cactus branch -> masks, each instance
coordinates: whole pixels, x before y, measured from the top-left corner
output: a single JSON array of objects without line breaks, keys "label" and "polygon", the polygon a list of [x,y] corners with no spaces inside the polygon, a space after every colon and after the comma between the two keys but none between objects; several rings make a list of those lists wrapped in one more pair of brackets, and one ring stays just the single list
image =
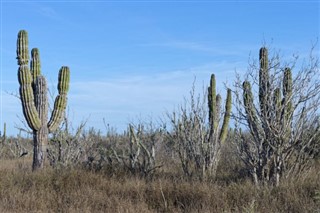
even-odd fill
[{"label": "cactus branch", "polygon": [[221,128],[220,137],[219,139],[221,143],[225,143],[224,142],[227,136],[229,122],[230,120],[232,100],[231,95],[231,89],[228,89],[227,92],[227,98],[225,108],[225,113],[223,123]]}]

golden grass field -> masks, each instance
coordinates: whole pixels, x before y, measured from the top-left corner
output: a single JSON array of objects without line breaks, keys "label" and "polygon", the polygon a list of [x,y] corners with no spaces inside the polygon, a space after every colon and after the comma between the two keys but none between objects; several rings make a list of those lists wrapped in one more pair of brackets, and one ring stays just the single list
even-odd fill
[{"label": "golden grass field", "polygon": [[73,169],[53,169],[49,167],[40,172],[31,172],[31,160],[30,155],[28,158],[16,160],[1,160],[0,165],[0,212],[131,212],[263,212],[267,213],[274,212],[295,212],[299,213],[308,212],[320,212],[320,167],[319,163],[300,179],[283,182],[279,187],[264,186],[259,189],[248,179],[244,178],[237,181],[225,181],[231,174],[221,174],[217,181],[197,181],[185,180],[174,175],[175,170],[160,170],[153,178],[149,180],[124,174],[109,174],[107,170],[96,172],[81,168]]}]

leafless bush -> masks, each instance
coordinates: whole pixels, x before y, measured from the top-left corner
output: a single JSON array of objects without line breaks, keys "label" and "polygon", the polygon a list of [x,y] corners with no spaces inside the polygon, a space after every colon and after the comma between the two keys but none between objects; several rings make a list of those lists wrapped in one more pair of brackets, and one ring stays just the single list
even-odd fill
[{"label": "leafless bush", "polygon": [[236,111],[234,115],[237,127],[237,137],[236,142],[239,153],[248,170],[251,174],[256,184],[265,183],[273,183],[278,185],[281,178],[295,177],[302,174],[310,167],[310,160],[314,158],[316,152],[320,130],[319,115],[320,97],[319,58],[311,53],[308,60],[304,61],[300,68],[297,67],[298,57],[294,57],[289,63],[282,63],[278,52],[268,58],[268,50],[261,47],[259,61],[260,66],[255,62],[249,63],[249,68],[244,80],[244,82],[238,74],[235,84],[235,89],[234,94],[235,100],[234,104]]},{"label": "leafless bush", "polygon": [[[217,168],[221,153],[221,149],[227,135],[228,125],[231,107],[231,94],[228,90],[228,95],[226,103],[226,111],[224,112],[221,108],[221,99],[220,95],[215,95],[215,81],[214,74],[211,78],[211,84],[214,78],[214,83],[209,87],[208,91],[210,92],[212,88],[210,87],[214,87],[214,94],[212,98],[208,93],[204,92],[202,97],[201,94],[196,95],[194,85],[191,91],[189,100],[185,98],[184,102],[176,112],[166,114],[170,120],[170,129],[167,135],[172,148],[178,154],[183,171],[186,176],[200,178],[201,180],[209,178],[213,178],[216,176]],[[215,100],[213,110],[210,106],[210,102],[213,98]],[[208,102],[204,97],[208,97]]]},{"label": "leafless bush", "polygon": [[16,158],[24,157],[30,153],[30,150],[32,150],[32,147],[31,140],[27,138],[23,138],[21,135],[21,129],[16,137],[5,137],[3,141],[1,141],[0,146],[0,158],[5,159],[18,159]]},{"label": "leafless bush", "polygon": [[84,130],[85,124],[87,122],[82,122],[73,134],[70,130],[69,123],[66,117],[61,127],[55,132],[53,134],[49,141],[49,146],[47,150],[48,154],[48,158],[51,166],[56,167],[76,166],[84,163],[85,164],[91,166],[93,161],[97,160],[99,145],[101,142],[102,138],[99,132],[97,132],[92,128],[87,131]]},{"label": "leafless bush", "polygon": [[150,177],[154,173],[156,169],[162,166],[157,163],[156,153],[157,147],[163,140],[164,135],[161,127],[156,128],[151,122],[149,124],[145,124],[139,123],[138,125],[130,124],[129,123],[128,130],[121,135],[112,133],[107,134],[107,141],[109,141],[109,145],[105,149],[105,159],[109,166],[116,167],[120,167],[126,170],[130,171],[131,174],[140,175],[146,177]]}]

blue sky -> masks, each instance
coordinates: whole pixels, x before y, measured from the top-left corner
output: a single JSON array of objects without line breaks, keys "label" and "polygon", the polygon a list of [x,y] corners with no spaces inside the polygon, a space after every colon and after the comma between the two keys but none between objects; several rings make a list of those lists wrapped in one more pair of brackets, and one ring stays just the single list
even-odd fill
[{"label": "blue sky", "polygon": [[29,32],[29,48],[36,47],[40,49],[43,75],[48,79],[50,91],[56,94],[57,72],[62,65],[68,65],[71,70],[71,80],[68,104],[70,119],[74,126],[88,118],[87,127],[93,126],[104,131],[103,118],[111,125],[122,131],[130,121],[140,118],[159,118],[179,105],[188,94],[196,75],[196,86],[199,90],[208,84],[211,73],[215,73],[218,83],[218,91],[224,94],[223,82],[232,87],[235,71],[245,73],[250,53],[256,58],[260,46],[265,42],[287,54],[297,53],[302,56],[308,55],[312,43],[316,41],[319,35],[320,15],[320,1],[164,1],[11,1],[1,0],[1,105],[0,126],[6,121],[9,134],[16,134],[15,125],[21,125],[19,117],[23,119],[21,106],[18,99],[7,93],[16,93],[19,87],[17,79],[16,44],[17,33],[21,28]]}]

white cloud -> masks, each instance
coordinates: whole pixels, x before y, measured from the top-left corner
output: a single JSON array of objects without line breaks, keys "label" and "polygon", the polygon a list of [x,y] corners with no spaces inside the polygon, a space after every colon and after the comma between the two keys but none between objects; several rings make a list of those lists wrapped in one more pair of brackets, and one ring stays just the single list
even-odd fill
[{"label": "white cloud", "polygon": [[116,126],[121,129],[125,127],[127,122],[137,116],[148,116],[152,114],[155,117],[162,116],[167,110],[171,110],[179,105],[183,101],[183,97],[188,97],[194,78],[196,77],[195,85],[197,92],[202,92],[203,86],[208,85],[211,73],[215,72],[217,81],[218,91],[224,95],[224,84],[227,80],[229,85],[233,79],[234,69],[238,64],[228,66],[223,61],[220,65],[209,64],[183,71],[166,72],[149,75],[121,76],[111,79],[104,79],[92,81],[82,81],[72,82],[70,86],[69,105],[81,119],[91,116],[87,124],[101,129],[103,118],[106,118],[109,123]]},{"label": "white cloud", "polygon": [[[68,96],[68,107],[70,110],[70,120],[75,126],[84,120],[88,119],[87,127],[94,127],[98,129],[104,130],[103,117],[111,126],[115,126],[120,131],[125,129],[128,122],[139,117],[145,118],[151,116],[156,119],[162,116],[166,111],[170,111],[182,103],[184,97],[188,97],[193,83],[196,77],[195,85],[197,92],[202,92],[203,87],[208,85],[209,80],[212,73],[216,75],[218,91],[224,96],[225,89],[223,83],[228,82],[230,86],[234,73],[234,68],[242,65],[239,63],[231,64],[223,61],[218,63],[211,63],[183,70],[167,71],[150,74],[119,74],[109,79],[105,76],[100,79],[90,80],[79,80],[70,82],[70,90]],[[21,104],[18,99],[3,92],[2,97],[3,120],[8,121],[11,127],[15,124],[20,124],[17,115],[23,118]],[[49,88],[56,96],[56,83],[49,83]],[[13,128],[9,131],[14,132]]]},{"label": "white cloud", "polygon": [[61,20],[61,16],[57,13],[57,11],[50,7],[46,7],[48,6],[45,7],[41,7],[39,10],[39,12],[41,15],[54,20]]}]

